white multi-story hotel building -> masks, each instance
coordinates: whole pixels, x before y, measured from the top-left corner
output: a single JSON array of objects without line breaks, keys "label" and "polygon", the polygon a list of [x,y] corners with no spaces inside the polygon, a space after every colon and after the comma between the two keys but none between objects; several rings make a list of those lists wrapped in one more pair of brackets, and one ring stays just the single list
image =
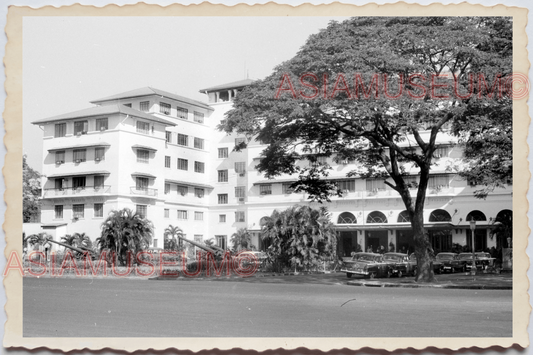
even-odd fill
[{"label": "white multi-story hotel building", "polygon": [[[100,235],[100,226],[110,211],[127,207],[141,214],[153,222],[155,231],[152,247],[163,248],[164,229],[170,225],[179,226],[188,238],[200,241],[213,238],[220,247],[229,247],[230,236],[240,228],[246,228],[253,233],[252,242],[257,249],[265,248],[259,234],[263,218],[270,216],[274,209],[283,210],[293,205],[309,203],[306,194],[292,192],[289,185],[296,179],[290,175],[267,181],[255,168],[263,147],[253,140],[243,151],[234,151],[235,145],[246,138],[221,132],[215,129],[232,105],[233,98],[252,81],[246,80],[200,90],[208,96],[208,104],[149,87],[130,91],[92,101],[95,107],[32,122],[43,128],[43,173],[42,228],[57,240],[64,235],[83,231],[94,240]],[[470,219],[476,219],[475,250],[499,246],[508,247],[507,242],[491,235],[490,231],[498,214],[512,213],[512,186],[496,190],[485,200],[476,199],[473,193],[475,189],[453,172],[453,167],[461,157],[461,150],[452,136],[440,133],[435,167],[429,182],[424,220],[435,251],[451,250],[453,244],[472,246]],[[333,170],[328,178],[337,181],[344,194],[326,205],[340,234],[340,252],[346,256],[358,246],[365,250],[393,244],[396,250],[414,251],[413,238],[407,213],[399,195],[380,179],[347,178],[346,173],[354,168],[352,163],[336,164],[329,160]]]}]

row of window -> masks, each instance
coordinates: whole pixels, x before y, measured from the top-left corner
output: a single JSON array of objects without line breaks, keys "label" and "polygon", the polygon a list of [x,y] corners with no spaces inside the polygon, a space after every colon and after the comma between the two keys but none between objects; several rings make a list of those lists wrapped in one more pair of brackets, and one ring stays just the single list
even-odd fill
[{"label": "row of window", "polygon": [[[81,219],[85,218],[85,204],[72,204],[72,217],[75,219]],[[103,203],[95,203],[93,206],[93,217],[98,218],[103,217]],[[55,205],[54,207],[55,215],[55,219],[64,219],[64,205]]]},{"label": "row of window", "polygon": [[[176,191],[178,195],[185,196],[187,195],[189,191],[189,187],[184,185],[176,185]],[[194,188],[194,196],[198,198],[203,198],[205,195],[205,189],[201,188]],[[170,194],[173,189],[171,189],[172,184],[168,183],[165,183],[165,194]]]},{"label": "row of window", "polygon": [[[167,103],[160,102],[159,106],[160,110],[160,113],[167,115],[171,115],[171,105]],[[188,120],[188,109],[176,106],[177,113],[177,117],[183,119]],[[194,122],[200,123],[204,123],[204,114],[200,112],[193,111],[193,118]],[[145,101],[140,103],[140,107],[141,111],[148,112],[149,108],[149,101]]]},{"label": "row of window", "polygon": [[[221,148],[218,148],[218,158],[228,158],[229,154],[229,148],[225,147]],[[235,146],[239,146],[241,144],[246,142],[246,138],[235,138]]]},{"label": "row of window", "polygon": [[[87,149],[74,149],[72,157],[73,162],[77,163],[86,162],[87,158]],[[96,147],[94,155],[94,160],[97,161],[105,160],[105,147]],[[55,156],[55,160],[56,164],[61,164],[65,163],[66,159],[66,153],[63,149],[62,151],[56,151]]]},{"label": "row of window", "polygon": [[[188,146],[189,144],[189,136],[184,134],[178,133],[177,135],[177,139],[176,144],[183,146]],[[193,147],[197,149],[205,149],[205,140],[201,138],[195,137],[193,137]],[[173,143],[173,132],[166,131],[166,142],[169,143]]]},{"label": "row of window", "polygon": [[[189,211],[185,210],[177,210],[177,219],[180,220],[188,220],[189,218]],[[203,221],[204,219],[204,212],[196,211],[194,211],[194,220],[199,221]],[[164,209],[164,218],[170,218],[170,209]]]},{"label": "row of window", "polygon": [[[89,130],[89,124],[88,120],[81,120],[79,121],[74,121],[74,128],[73,135],[79,135],[86,134]],[[58,138],[59,137],[65,137],[67,132],[67,123],[59,123],[55,125],[54,137]],[[108,129],[108,118],[100,118],[95,120],[95,124],[94,131],[104,131]]]},{"label": "row of window", "polygon": [[[236,211],[235,214],[235,222],[245,222],[245,212],[243,211]],[[225,214],[219,214],[219,223],[226,223],[227,221],[227,215]]]},{"label": "row of window", "polygon": [[[180,170],[188,171],[189,168],[188,159],[178,158],[177,161],[177,169]],[[205,173],[205,163],[196,161],[194,163],[194,172],[201,173]],[[165,156],[165,167],[167,168],[171,168],[171,157],[169,156]]]}]

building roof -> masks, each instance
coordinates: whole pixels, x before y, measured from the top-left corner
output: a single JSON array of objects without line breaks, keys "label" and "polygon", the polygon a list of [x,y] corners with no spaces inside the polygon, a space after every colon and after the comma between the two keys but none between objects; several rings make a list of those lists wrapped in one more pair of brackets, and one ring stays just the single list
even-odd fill
[{"label": "building roof", "polygon": [[91,101],[89,102],[96,104],[108,101],[119,100],[124,99],[141,97],[146,96],[158,96],[178,101],[210,110],[214,110],[210,106],[203,102],[191,99],[175,94],[162,90],[157,89],[150,87],[144,87],[138,89],[132,90]]},{"label": "building roof", "polygon": [[113,104],[111,105],[97,106],[76,111],[51,117],[34,121],[31,123],[38,125],[69,119],[81,118],[97,116],[102,116],[120,113],[137,117],[153,121],[171,126],[176,126],[177,124],[167,119],[162,118],[124,106],[123,104]]},{"label": "building roof", "polygon": [[229,83],[211,87],[203,89],[200,90],[200,93],[204,93],[222,90],[229,89],[234,89],[241,88],[247,86],[248,86],[254,82],[254,80],[250,79],[245,79],[243,80],[237,81]]}]

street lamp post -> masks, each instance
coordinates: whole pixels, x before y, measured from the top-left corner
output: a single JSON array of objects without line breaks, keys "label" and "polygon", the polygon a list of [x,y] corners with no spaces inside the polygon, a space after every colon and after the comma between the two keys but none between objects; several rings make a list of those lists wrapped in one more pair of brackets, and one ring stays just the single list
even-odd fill
[{"label": "street lamp post", "polygon": [[475,251],[475,236],[476,222],[475,220],[471,220],[470,223],[470,227],[472,234],[472,255],[473,257],[472,262],[471,275],[475,275],[476,273]]}]

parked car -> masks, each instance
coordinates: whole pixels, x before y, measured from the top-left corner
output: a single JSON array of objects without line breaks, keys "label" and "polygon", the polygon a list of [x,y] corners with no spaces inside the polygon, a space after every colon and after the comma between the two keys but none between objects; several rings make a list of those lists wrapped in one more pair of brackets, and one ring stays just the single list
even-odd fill
[{"label": "parked car", "polygon": [[[458,259],[465,262],[465,270],[471,270],[473,266],[473,262],[474,258],[472,253],[470,252],[466,253],[461,253],[458,255]],[[476,259],[476,268],[481,268],[482,264],[480,263],[479,267],[477,264],[477,257]]]},{"label": "parked car", "polygon": [[466,271],[466,260],[462,259],[459,259],[459,255],[455,253],[447,252],[437,254],[436,260],[442,262],[442,271],[448,271],[452,273],[458,271],[462,271],[462,272]]},{"label": "parked car", "polygon": [[[416,254],[412,253],[409,257],[408,264],[408,269],[410,273],[414,276],[416,276],[417,272],[417,261]],[[434,273],[440,274],[443,270],[443,263],[439,260],[435,258],[432,259]]]},{"label": "parked car", "polygon": [[394,253],[390,252],[383,255],[383,261],[389,265],[388,275],[389,277],[395,275],[401,277],[411,272],[409,263],[408,262],[409,258],[407,254],[399,253]]},{"label": "parked car", "polygon": [[384,277],[389,276],[389,265],[383,261],[383,254],[367,253],[356,253],[355,259],[344,261],[340,271],[346,272],[347,277],[351,278],[353,274],[360,275],[367,277],[372,279],[376,277]]},{"label": "parked car", "polygon": [[488,253],[484,252],[477,252],[475,253],[476,257],[476,267],[485,270],[491,267],[494,267],[494,262],[495,258],[491,257],[492,256]]}]

